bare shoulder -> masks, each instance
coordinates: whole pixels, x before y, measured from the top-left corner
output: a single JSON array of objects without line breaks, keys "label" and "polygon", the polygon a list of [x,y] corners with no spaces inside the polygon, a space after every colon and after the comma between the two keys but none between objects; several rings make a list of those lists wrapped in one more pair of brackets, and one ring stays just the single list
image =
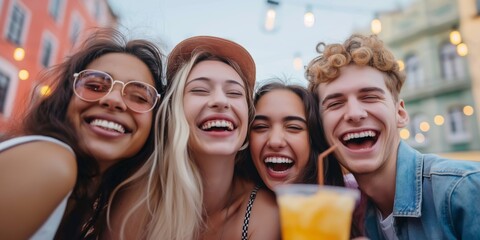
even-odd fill
[{"label": "bare shoulder", "polygon": [[[77,173],[77,168],[75,155],[71,151],[64,147],[54,143],[42,141],[36,141],[19,145],[3,151],[0,154],[0,191],[3,197],[0,200],[0,212],[2,212],[0,219],[0,239],[7,238],[17,239],[26,238],[35,232],[56,208],[68,195],[72,190],[75,184]],[[21,230],[16,227],[23,226]]]},{"label": "bare shoulder", "polygon": [[6,170],[17,173],[19,175],[23,174],[23,176],[41,177],[45,180],[56,180],[51,184],[67,185],[67,188],[72,188],[76,180],[77,172],[77,167],[75,155],[68,149],[58,144],[46,141],[35,141],[16,146],[1,152],[0,155],[0,168]]},{"label": "bare shoulder", "polygon": [[253,205],[252,210],[249,229],[249,239],[280,239],[280,231],[279,210],[276,203],[275,194],[269,190],[265,188],[260,188],[257,193],[255,201]]}]

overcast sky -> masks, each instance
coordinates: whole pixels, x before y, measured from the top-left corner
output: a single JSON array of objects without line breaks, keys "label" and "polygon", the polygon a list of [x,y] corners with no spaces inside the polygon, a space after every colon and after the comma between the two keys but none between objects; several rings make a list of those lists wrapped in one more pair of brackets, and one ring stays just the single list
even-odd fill
[{"label": "overcast sky", "polygon": [[[355,29],[368,27],[376,11],[386,11],[407,5],[412,0],[278,0],[276,28],[272,33],[264,30],[263,26],[268,5],[266,0],[243,0],[239,1],[223,0],[109,0],[114,12],[119,16],[121,25],[131,34],[155,39],[163,44],[163,49],[168,53],[177,43],[186,38],[197,35],[211,35],[227,38],[242,44],[252,55],[257,65],[257,82],[274,77],[288,78],[293,82],[306,85],[303,75],[303,70],[294,70],[293,60],[295,56],[301,57],[304,66],[316,55],[315,46],[319,41],[330,42],[337,42],[342,41]],[[303,16],[309,4],[316,18],[315,25],[309,29],[303,25]]]}]

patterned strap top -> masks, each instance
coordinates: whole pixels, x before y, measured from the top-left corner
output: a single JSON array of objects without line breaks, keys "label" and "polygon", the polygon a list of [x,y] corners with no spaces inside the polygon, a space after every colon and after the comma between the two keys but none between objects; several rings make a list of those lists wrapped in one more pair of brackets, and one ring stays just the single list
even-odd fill
[{"label": "patterned strap top", "polygon": [[260,186],[255,186],[250,195],[250,198],[248,202],[246,212],[245,211],[244,223],[242,227],[242,240],[247,240],[248,228],[250,218],[251,214],[251,210],[258,190],[259,190]]}]

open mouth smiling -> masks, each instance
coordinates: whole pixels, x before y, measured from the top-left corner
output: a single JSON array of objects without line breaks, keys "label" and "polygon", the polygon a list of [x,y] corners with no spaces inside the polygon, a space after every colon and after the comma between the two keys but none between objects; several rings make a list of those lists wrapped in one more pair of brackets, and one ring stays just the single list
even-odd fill
[{"label": "open mouth smiling", "polygon": [[350,149],[354,150],[367,149],[372,147],[377,142],[379,134],[377,131],[369,130],[363,130],[365,131],[355,132],[351,132],[343,134],[340,139],[344,146],[345,146]]},{"label": "open mouth smiling", "polygon": [[293,167],[294,163],[295,162],[291,159],[284,157],[266,157],[268,158],[264,159],[264,163],[266,164],[267,168],[275,172],[284,172]]},{"label": "open mouth smiling", "polygon": [[112,121],[103,119],[95,118],[88,118],[90,119],[86,119],[86,121],[89,125],[97,127],[99,127],[108,131],[110,131],[117,132],[123,134],[130,133],[133,131],[125,126],[117,122]]},{"label": "open mouth smiling", "polygon": [[204,131],[233,131],[236,127],[232,122],[228,120],[223,119],[221,120],[208,120],[203,123],[198,127]]}]

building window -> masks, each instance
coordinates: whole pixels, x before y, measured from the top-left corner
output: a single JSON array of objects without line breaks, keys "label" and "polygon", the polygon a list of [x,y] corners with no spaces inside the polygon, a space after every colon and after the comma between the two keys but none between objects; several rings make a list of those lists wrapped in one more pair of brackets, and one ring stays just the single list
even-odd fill
[{"label": "building window", "polygon": [[457,79],[463,79],[465,76],[465,71],[463,65],[463,61],[462,57],[458,55],[456,50],[456,46],[448,42],[443,44],[440,50],[440,56],[442,75],[445,80],[451,81]]},{"label": "building window", "polygon": [[411,88],[416,88],[420,86],[423,86],[424,84],[425,79],[422,67],[418,58],[416,55],[411,55],[406,58],[405,62],[406,80],[407,85]]},{"label": "building window", "polygon": [[53,56],[53,42],[48,38],[44,38],[42,48],[41,59],[41,63],[43,67],[47,67],[50,66]]},{"label": "building window", "polygon": [[7,39],[11,42],[16,44],[17,45],[21,45],[22,35],[26,19],[26,10],[19,5],[16,1],[13,5],[11,14],[8,26],[8,30],[6,36]]},{"label": "building window", "polygon": [[477,16],[480,15],[480,0],[476,0],[476,10]]},{"label": "building window", "polygon": [[96,20],[100,20],[101,15],[102,11],[102,8],[101,1],[97,0],[95,1],[94,16]]},{"label": "building window", "polygon": [[61,9],[62,0],[50,0],[49,7],[49,12],[52,17],[55,21],[58,21],[60,17]]},{"label": "building window", "polygon": [[428,140],[428,133],[429,129],[428,129],[423,125],[428,124],[428,123],[426,115],[420,113],[416,114],[413,114],[409,123],[409,127],[411,139],[409,143],[413,146],[415,147],[424,146],[427,144]]},{"label": "building window", "polygon": [[81,19],[78,15],[79,14],[74,14],[74,16],[72,18],[70,30],[70,34],[69,34],[72,45],[75,45],[79,37],[82,30],[83,25],[83,21]]},{"label": "building window", "polygon": [[467,119],[463,112],[463,107],[459,106],[451,107],[448,111],[448,120],[447,118],[448,124],[448,128],[449,132],[448,136],[451,143],[462,143],[468,141],[470,138],[467,127]]},{"label": "building window", "polygon": [[2,72],[0,72],[0,113],[2,113],[3,114],[5,110],[6,100],[8,89],[10,83],[10,79],[9,76]]}]

